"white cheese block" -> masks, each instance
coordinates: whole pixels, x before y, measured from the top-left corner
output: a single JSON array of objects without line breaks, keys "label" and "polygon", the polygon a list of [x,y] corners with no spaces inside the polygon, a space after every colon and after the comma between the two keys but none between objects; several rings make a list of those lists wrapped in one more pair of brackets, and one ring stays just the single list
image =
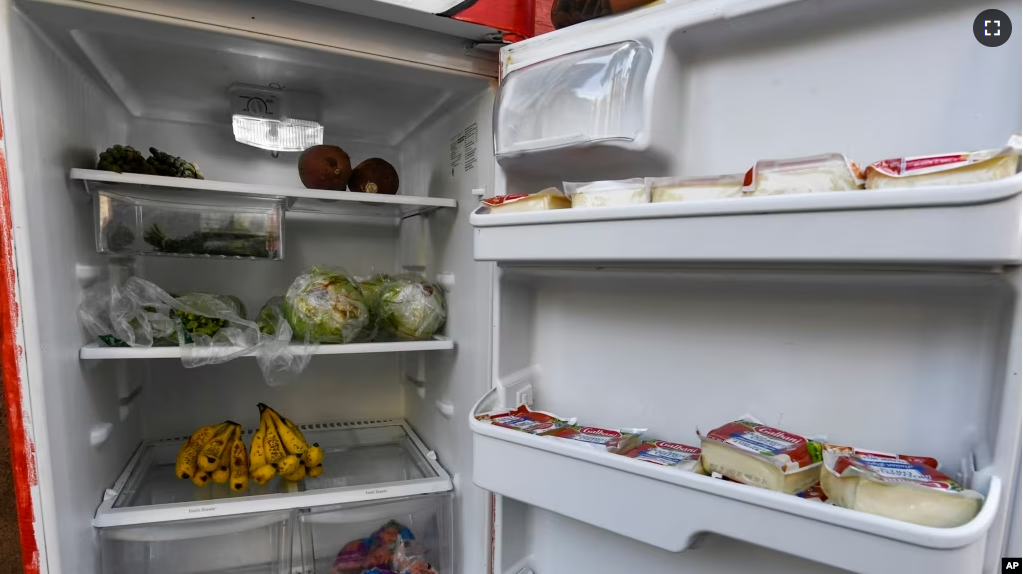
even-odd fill
[{"label": "white cheese block", "polygon": [[969,490],[958,493],[951,493],[905,484],[883,484],[861,476],[838,477],[825,469],[820,474],[821,487],[828,497],[829,502],[842,507],[931,527],[954,527],[963,525],[973,519],[980,510],[983,499],[979,493]]},{"label": "white cheese block", "polygon": [[732,480],[750,485],[791,494],[802,492],[817,482],[820,477],[820,464],[815,464],[794,472],[784,473],[779,467],[764,459],[753,454],[747,454],[735,448],[705,439],[702,443],[702,464],[707,473],[717,473]]}]

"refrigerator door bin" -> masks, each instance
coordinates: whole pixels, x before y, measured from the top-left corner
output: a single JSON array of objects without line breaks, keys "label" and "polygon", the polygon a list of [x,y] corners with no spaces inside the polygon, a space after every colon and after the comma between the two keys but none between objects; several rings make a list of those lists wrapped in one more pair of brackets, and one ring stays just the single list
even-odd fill
[{"label": "refrigerator door bin", "polygon": [[[453,562],[452,497],[450,492],[406,497],[387,501],[346,504],[317,508],[299,513],[299,534],[301,545],[301,565],[303,574],[339,572],[337,560],[346,560],[354,565],[361,557],[363,568],[377,566],[397,572],[420,571],[409,567],[414,562],[427,563],[439,573],[452,572]],[[404,538],[395,548],[395,534]],[[346,557],[338,557],[343,548],[349,551]]]},{"label": "refrigerator door bin", "polygon": [[[499,427],[469,418],[474,437],[473,479],[476,485],[489,491],[579,520],[672,552],[680,552],[692,547],[703,533],[715,533],[841,568],[850,567],[849,556],[880,557],[884,559],[857,561],[856,572],[880,574],[903,570],[954,574],[969,571],[983,555],[986,535],[1001,505],[1001,483],[998,478],[975,475],[973,486],[987,496],[981,512],[970,522],[958,528],[930,528],[840,508],[784,494],[663,467],[618,455],[579,449],[558,440]],[[477,403],[474,414],[502,408],[495,388]]]},{"label": "refrigerator door bin", "polygon": [[294,523],[293,511],[275,511],[234,516],[98,529],[103,574],[120,574],[130,572],[145,572],[151,574],[198,574],[227,572],[242,574],[287,574],[291,569],[292,528]]}]

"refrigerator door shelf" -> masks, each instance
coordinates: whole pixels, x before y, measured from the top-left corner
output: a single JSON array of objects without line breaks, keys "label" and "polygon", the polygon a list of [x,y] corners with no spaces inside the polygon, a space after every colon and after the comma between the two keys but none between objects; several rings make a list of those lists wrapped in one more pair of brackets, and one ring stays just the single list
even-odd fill
[{"label": "refrigerator door shelf", "polygon": [[[454,340],[436,335],[429,340],[415,341],[401,341],[337,344],[323,344],[316,346],[311,354],[318,355],[356,354],[448,350],[455,348]],[[155,347],[110,347],[94,342],[83,346],[80,351],[80,359],[88,360],[111,359],[146,359],[181,358],[183,349],[179,346]],[[295,354],[299,353],[301,349],[296,349]]]},{"label": "refrigerator door shelf", "polygon": [[[823,563],[868,574],[884,574],[899,571],[957,574],[973,570],[984,556],[986,537],[1001,503],[1001,481],[996,477],[975,477],[974,486],[987,497],[980,513],[966,525],[947,529],[926,527],[841,508],[801,498],[659,466],[617,455],[580,449],[555,440],[482,423],[471,416],[469,423],[473,434],[473,477],[476,485],[497,494],[533,505],[677,553],[693,546],[701,534],[711,532]],[[473,415],[502,407],[494,388],[475,405]]]},{"label": "refrigerator door shelf", "polygon": [[[324,473],[316,478],[307,478],[298,483],[285,482],[278,476],[262,487],[250,481],[248,488],[240,493],[231,492],[227,484],[210,484],[201,488],[174,476],[174,460],[186,437],[156,441],[140,446],[96,513],[92,524],[97,527],[122,526],[322,506],[332,504],[379,500],[412,495],[451,491],[452,484],[449,476],[407,424],[400,420],[361,422],[331,422],[299,425],[310,444],[316,442],[325,450]],[[254,431],[250,428],[242,433],[250,437]]]},{"label": "refrigerator door shelf", "polygon": [[966,185],[924,187],[901,190],[873,190],[630,205],[618,207],[582,208],[495,215],[476,210],[469,221],[476,228],[475,259],[502,262],[531,261],[673,262],[750,261],[924,263],[981,264],[1018,264],[1021,258],[1019,240],[1022,176],[1018,174],[998,181]]}]

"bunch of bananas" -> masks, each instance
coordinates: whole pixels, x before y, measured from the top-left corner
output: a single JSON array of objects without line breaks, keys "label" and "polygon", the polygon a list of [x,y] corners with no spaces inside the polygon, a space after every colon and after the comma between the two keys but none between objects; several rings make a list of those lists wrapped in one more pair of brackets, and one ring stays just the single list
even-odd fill
[{"label": "bunch of bananas", "polygon": [[323,449],[316,443],[309,445],[300,429],[291,421],[281,416],[273,409],[259,402],[260,418],[260,425],[252,440],[249,456],[251,467],[251,479],[260,485],[264,485],[279,473],[285,480],[299,481],[308,476],[312,478],[320,476],[323,471],[322,463],[324,455]]},{"label": "bunch of bananas", "polygon": [[178,479],[191,479],[196,486],[206,486],[212,478],[214,483],[221,484],[230,482],[230,488],[237,493],[247,489],[249,478],[249,466],[246,448],[241,436],[241,426],[231,421],[226,421],[217,425],[201,427],[194,432],[181,448],[176,459],[175,472]]}]

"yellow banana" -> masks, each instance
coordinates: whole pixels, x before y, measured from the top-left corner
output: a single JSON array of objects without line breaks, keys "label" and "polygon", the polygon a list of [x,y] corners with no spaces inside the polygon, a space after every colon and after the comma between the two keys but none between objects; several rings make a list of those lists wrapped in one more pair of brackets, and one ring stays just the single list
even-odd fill
[{"label": "yellow banana", "polygon": [[228,421],[228,426],[223,430],[214,436],[203,447],[199,454],[198,461],[199,468],[209,473],[213,472],[218,469],[218,464],[222,455],[234,433],[237,423]]},{"label": "yellow banana", "polygon": [[258,468],[253,468],[251,475],[252,480],[259,485],[264,485],[272,479],[276,474],[275,468],[268,464]]},{"label": "yellow banana", "polygon": [[298,426],[294,424],[291,420],[282,417],[283,422],[294,432],[295,432],[302,441],[303,442],[308,444],[308,442],[304,436],[304,435]]},{"label": "yellow banana", "polygon": [[321,465],[324,457],[324,450],[316,443],[315,443],[309,447],[303,455],[301,459],[302,464],[310,468],[311,468]]},{"label": "yellow banana", "polygon": [[308,477],[314,478],[318,477],[322,474],[324,469],[322,465],[318,465],[308,469],[307,474]]},{"label": "yellow banana", "polygon": [[211,437],[220,429],[220,425],[203,426],[192,433],[189,439],[185,441],[177,456],[175,468],[175,474],[180,479],[188,479],[195,475],[197,468],[197,458],[200,450]]},{"label": "yellow banana", "polygon": [[197,486],[201,487],[205,486],[209,483],[210,479],[210,474],[200,469],[192,476],[192,482]]},{"label": "yellow banana", "polygon": [[265,434],[264,441],[267,462],[279,470],[278,463],[288,455],[271,419],[269,413],[265,408],[261,408],[261,418],[264,422],[265,428],[264,430]]},{"label": "yellow banana", "polygon": [[260,402],[259,408],[269,412],[270,419],[274,425],[275,429],[288,453],[300,457],[308,447],[304,439],[292,430],[292,428],[285,424],[279,414],[273,409]]},{"label": "yellow banana", "polygon": [[266,453],[264,441],[265,435],[265,422],[261,416],[259,428],[253,436],[249,454],[249,465],[251,472],[267,464]]},{"label": "yellow banana", "polygon": [[232,435],[228,442],[228,446],[224,450],[217,464],[217,468],[211,473],[212,480],[218,484],[223,484],[227,482],[230,477],[230,471],[229,467],[230,459],[230,452],[233,445],[236,441],[240,440],[240,426],[236,426]]},{"label": "yellow banana", "polygon": [[296,468],[302,466],[297,456],[292,454],[293,455],[288,455],[279,462],[276,467],[279,473],[283,476],[288,475],[296,471]]},{"label": "yellow banana", "polygon": [[230,482],[231,489],[236,492],[241,492],[247,488],[249,479],[249,467],[245,445],[239,430],[229,452]]},{"label": "yellow banana", "polygon": [[285,479],[290,481],[297,482],[305,478],[306,474],[306,468],[300,464],[298,464],[293,472],[284,476]]}]

